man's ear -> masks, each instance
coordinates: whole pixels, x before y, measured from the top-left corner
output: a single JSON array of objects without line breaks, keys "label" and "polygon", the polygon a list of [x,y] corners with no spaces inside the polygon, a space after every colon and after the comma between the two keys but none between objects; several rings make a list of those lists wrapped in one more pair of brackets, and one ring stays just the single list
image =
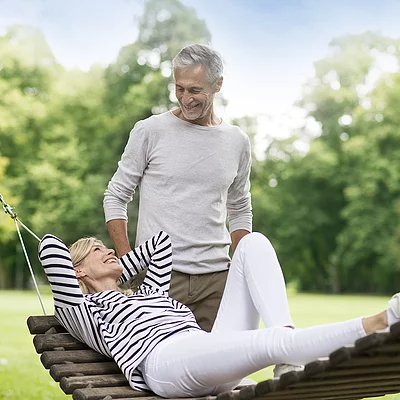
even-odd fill
[{"label": "man's ear", "polygon": [[81,268],[77,267],[78,268],[74,268],[75,273],[77,278],[80,279],[81,279],[86,276],[86,274]]}]

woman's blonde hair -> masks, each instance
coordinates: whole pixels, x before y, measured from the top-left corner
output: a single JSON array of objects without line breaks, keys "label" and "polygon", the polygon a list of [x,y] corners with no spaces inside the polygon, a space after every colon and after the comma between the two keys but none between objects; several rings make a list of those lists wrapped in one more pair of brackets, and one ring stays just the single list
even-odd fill
[{"label": "woman's blonde hair", "polygon": [[[93,247],[97,245],[101,246],[105,246],[103,242],[95,237],[86,237],[78,240],[72,244],[69,248],[70,253],[72,262],[74,268],[79,266],[81,262],[85,259],[90,252]],[[85,283],[80,279],[78,277],[78,282],[80,287],[83,294],[90,294],[89,290]],[[121,292],[127,295],[134,293],[131,289],[124,290],[120,289]]]},{"label": "woman's blonde hair", "polygon": [[[73,243],[69,248],[70,253],[72,262],[74,268],[79,266],[79,265],[86,257],[90,252],[94,245],[99,245],[104,246],[102,241],[94,237],[85,237],[87,238],[82,238]],[[83,294],[88,294],[89,291],[86,285],[82,280],[78,278],[78,282]]]}]

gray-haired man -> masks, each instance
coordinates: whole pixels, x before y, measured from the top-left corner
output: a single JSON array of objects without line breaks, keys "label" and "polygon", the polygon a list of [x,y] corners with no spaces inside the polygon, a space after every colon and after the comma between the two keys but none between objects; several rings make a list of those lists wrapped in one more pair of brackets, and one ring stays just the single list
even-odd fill
[{"label": "gray-haired man", "polygon": [[132,130],[117,170],[109,183],[104,199],[104,211],[109,232],[119,256],[126,254],[131,248],[127,234],[127,204],[131,201],[136,187],[140,186],[140,199],[136,243],[143,242],[162,229],[170,235],[173,246],[173,271],[171,283],[170,296],[189,306],[195,315],[200,326],[207,331],[211,330],[223,292],[230,260],[229,245],[233,252],[241,238],[252,230],[252,217],[249,175],[251,164],[251,151],[249,137],[237,127],[226,123],[214,113],[214,97],[221,89],[223,81],[223,63],[218,53],[208,46],[196,44],[183,48],[173,60],[176,96],[179,104],[177,109],[137,122]]}]

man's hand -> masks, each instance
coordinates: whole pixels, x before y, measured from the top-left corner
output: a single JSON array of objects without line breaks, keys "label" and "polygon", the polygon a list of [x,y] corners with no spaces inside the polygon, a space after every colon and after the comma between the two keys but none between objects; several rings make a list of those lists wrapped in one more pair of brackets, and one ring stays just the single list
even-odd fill
[{"label": "man's hand", "polygon": [[231,245],[232,255],[233,255],[240,240],[246,235],[250,233],[249,231],[242,229],[241,230],[237,230],[232,232],[231,235]]}]

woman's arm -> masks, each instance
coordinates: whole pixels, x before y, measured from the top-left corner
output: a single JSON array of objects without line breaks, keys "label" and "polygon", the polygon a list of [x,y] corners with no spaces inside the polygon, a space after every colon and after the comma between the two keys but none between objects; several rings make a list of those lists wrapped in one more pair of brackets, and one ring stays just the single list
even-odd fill
[{"label": "woman's arm", "polygon": [[127,254],[122,256],[120,260],[124,268],[120,281],[122,284],[147,267],[148,269],[144,280],[144,284],[162,291],[168,293],[170,283],[172,264],[172,247],[169,235],[162,231]]},{"label": "woman's arm", "polygon": [[69,307],[79,305],[84,301],[84,297],[78,283],[67,246],[59,239],[55,236],[46,234],[39,244],[39,258],[52,289],[55,307]]}]

